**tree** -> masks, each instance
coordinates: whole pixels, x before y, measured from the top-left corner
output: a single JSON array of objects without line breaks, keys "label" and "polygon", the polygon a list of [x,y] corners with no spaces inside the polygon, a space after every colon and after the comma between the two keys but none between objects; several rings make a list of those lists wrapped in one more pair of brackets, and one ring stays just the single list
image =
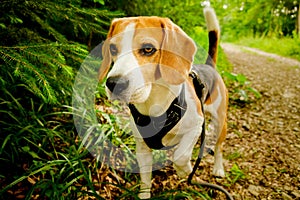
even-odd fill
[{"label": "tree", "polygon": [[230,1],[220,0],[222,1],[217,1],[212,4],[216,9],[218,14],[221,21],[222,28],[224,33],[228,35],[241,36],[249,35],[258,36],[276,36],[280,37],[285,36],[292,36],[294,31],[296,30],[297,12],[297,1],[291,0],[269,1],[260,0],[256,1],[252,0],[236,1]]},{"label": "tree", "polygon": [[300,2],[298,5],[298,15],[297,20],[298,18],[297,23],[297,31],[299,39],[300,37]]}]

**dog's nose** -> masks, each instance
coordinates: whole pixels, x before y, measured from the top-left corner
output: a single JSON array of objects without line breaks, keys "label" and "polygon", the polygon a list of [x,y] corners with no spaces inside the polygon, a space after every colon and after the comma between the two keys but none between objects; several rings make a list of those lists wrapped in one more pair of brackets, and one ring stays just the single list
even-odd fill
[{"label": "dog's nose", "polygon": [[106,85],[109,90],[113,93],[117,95],[121,94],[124,90],[128,88],[129,82],[129,80],[125,78],[117,76],[118,77],[109,77],[106,82]]}]

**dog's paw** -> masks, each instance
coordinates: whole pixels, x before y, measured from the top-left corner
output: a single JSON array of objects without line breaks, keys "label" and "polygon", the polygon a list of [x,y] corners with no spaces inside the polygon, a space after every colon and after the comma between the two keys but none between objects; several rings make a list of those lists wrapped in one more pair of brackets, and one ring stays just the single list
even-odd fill
[{"label": "dog's paw", "polygon": [[203,180],[196,176],[194,176],[193,179],[196,183],[200,184],[204,182]]},{"label": "dog's paw", "polygon": [[224,167],[217,167],[219,168],[215,167],[214,167],[213,171],[213,175],[219,177],[225,177],[225,172],[223,168]]},{"label": "dog's paw", "polygon": [[150,199],[151,195],[150,192],[141,192],[143,193],[139,193],[138,197],[141,199]]},{"label": "dog's paw", "polygon": [[173,166],[176,171],[177,174],[179,178],[184,179],[186,179],[191,172],[192,172],[192,168],[187,165],[188,166],[180,167],[174,164]]},{"label": "dog's paw", "polygon": [[184,179],[186,179],[189,174],[184,171],[180,170],[176,170],[176,172],[179,178]]}]

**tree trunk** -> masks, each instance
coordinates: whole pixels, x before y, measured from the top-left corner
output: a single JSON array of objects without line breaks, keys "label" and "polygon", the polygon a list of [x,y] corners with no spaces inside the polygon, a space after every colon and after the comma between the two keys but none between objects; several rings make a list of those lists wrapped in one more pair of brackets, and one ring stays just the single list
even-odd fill
[{"label": "tree trunk", "polygon": [[298,9],[298,19],[297,22],[298,20],[297,28],[299,39],[300,37],[300,4],[299,2]]}]

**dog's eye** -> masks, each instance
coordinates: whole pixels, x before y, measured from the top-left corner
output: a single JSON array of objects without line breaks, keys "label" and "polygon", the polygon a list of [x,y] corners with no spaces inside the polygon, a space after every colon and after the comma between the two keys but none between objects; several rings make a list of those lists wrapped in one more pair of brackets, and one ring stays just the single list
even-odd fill
[{"label": "dog's eye", "polygon": [[118,54],[118,50],[115,44],[110,44],[110,52],[112,56],[116,56]]},{"label": "dog's eye", "polygon": [[155,53],[156,51],[156,50],[152,44],[143,44],[142,48],[140,49],[140,53],[143,55],[149,56]]}]

